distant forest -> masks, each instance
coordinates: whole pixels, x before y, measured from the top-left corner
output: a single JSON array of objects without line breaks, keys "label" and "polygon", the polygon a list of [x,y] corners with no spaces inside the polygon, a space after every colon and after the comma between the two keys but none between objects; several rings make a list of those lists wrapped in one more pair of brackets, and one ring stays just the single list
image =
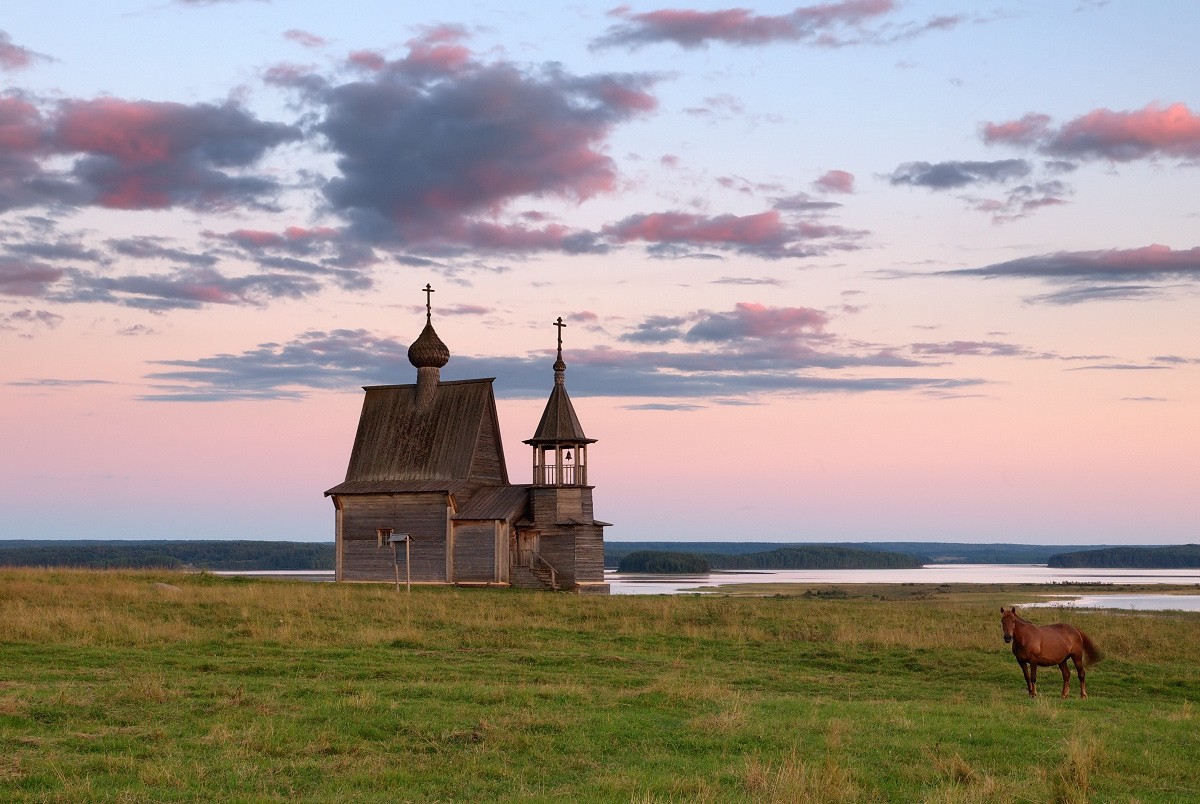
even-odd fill
[{"label": "distant forest", "polygon": [[825,545],[810,545],[801,547],[789,547],[753,553],[732,554],[655,551],[638,551],[625,555],[618,564],[618,571],[630,573],[702,573],[714,570],[761,569],[891,569],[917,568],[923,565],[917,557],[901,553]]},{"label": "distant forest", "polygon": [[1096,549],[1104,545],[1073,547],[1062,545],[1036,545],[1003,543],[983,544],[928,542],[851,542],[831,543],[725,542],[605,541],[605,564],[611,568],[617,568],[624,557],[634,552],[647,551],[683,553],[705,555],[735,555],[766,552],[790,548],[828,546],[854,548],[861,550],[899,553],[916,557],[923,564],[1045,564],[1052,555],[1078,550]]},{"label": "distant forest", "polygon": [[241,541],[53,541],[12,540],[0,542],[0,566],[89,568],[96,569],[181,569],[239,571],[290,570],[334,570],[334,547],[332,543]]},{"label": "distant forest", "polygon": [[1071,552],[1054,555],[1047,560],[1048,566],[1056,568],[1129,568],[1152,569],[1187,569],[1200,568],[1200,544],[1151,547],[1111,547],[1103,549]]},{"label": "distant forest", "polygon": [[[605,544],[606,566],[628,572],[702,572],[715,569],[901,568],[944,563],[1045,563],[1054,568],[1200,568],[1200,545],[1145,547],[1110,546],[1077,548],[1015,544],[887,543],[787,544],[763,542],[609,542]],[[176,541],[0,540],[0,566],[217,570],[236,571],[295,570],[334,570],[334,543],[251,541]]]}]

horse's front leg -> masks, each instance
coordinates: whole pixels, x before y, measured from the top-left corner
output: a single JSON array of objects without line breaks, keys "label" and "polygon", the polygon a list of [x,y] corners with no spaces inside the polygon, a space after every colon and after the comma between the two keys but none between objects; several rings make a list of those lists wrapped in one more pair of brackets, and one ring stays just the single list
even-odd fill
[{"label": "horse's front leg", "polygon": [[1036,676],[1036,666],[1032,666],[1028,663],[1021,660],[1017,660],[1022,671],[1027,686],[1027,690],[1030,697],[1036,697],[1036,690],[1035,686]]},{"label": "horse's front leg", "polygon": [[1066,658],[1059,664],[1059,668],[1062,674],[1063,680],[1063,686],[1061,696],[1064,699],[1069,697],[1069,687],[1070,671]]}]

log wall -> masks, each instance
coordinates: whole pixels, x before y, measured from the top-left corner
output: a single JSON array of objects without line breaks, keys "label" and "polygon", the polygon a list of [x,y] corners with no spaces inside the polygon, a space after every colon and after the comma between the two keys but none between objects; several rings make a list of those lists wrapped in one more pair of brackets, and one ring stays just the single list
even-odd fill
[{"label": "log wall", "polygon": [[534,487],[532,493],[533,517],[535,521],[553,524],[566,520],[591,521],[593,517],[591,487]]},{"label": "log wall", "polygon": [[456,523],[454,527],[453,554],[454,580],[458,582],[492,582],[500,580],[498,575],[496,558],[497,526],[493,521],[474,523]]},{"label": "log wall", "polygon": [[[397,533],[409,533],[413,540],[410,546],[412,582],[447,582],[447,495],[440,493],[394,495],[347,495],[339,498],[338,579],[348,581],[393,581],[395,576],[391,547],[378,545],[378,528],[391,528]],[[402,543],[396,550],[401,579],[405,579],[405,555]]]}]

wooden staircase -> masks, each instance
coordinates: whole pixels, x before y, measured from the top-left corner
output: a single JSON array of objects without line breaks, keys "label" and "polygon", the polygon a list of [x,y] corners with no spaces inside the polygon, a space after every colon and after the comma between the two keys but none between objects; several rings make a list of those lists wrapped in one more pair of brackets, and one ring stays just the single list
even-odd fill
[{"label": "wooden staircase", "polygon": [[535,553],[534,557],[529,566],[523,566],[515,565],[510,567],[509,581],[511,586],[518,588],[556,591],[560,589],[557,579],[557,574],[551,565]]}]

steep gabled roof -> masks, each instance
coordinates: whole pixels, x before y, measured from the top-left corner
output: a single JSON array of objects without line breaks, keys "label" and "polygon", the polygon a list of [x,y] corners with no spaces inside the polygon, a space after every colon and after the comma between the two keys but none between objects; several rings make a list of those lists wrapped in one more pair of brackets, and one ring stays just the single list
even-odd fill
[{"label": "steep gabled roof", "polygon": [[[364,487],[367,483],[382,490],[393,483],[399,491],[413,482],[434,481],[462,481],[470,477],[481,431],[487,417],[494,423],[497,417],[491,379],[439,382],[432,398],[425,406],[417,403],[417,385],[367,386],[357,433],[344,484],[336,488]],[[502,450],[497,439],[496,450]]]},{"label": "steep gabled roof", "polygon": [[523,442],[532,445],[562,443],[592,443],[596,440],[586,437],[563,382],[556,380],[541,419],[533,437]]}]

